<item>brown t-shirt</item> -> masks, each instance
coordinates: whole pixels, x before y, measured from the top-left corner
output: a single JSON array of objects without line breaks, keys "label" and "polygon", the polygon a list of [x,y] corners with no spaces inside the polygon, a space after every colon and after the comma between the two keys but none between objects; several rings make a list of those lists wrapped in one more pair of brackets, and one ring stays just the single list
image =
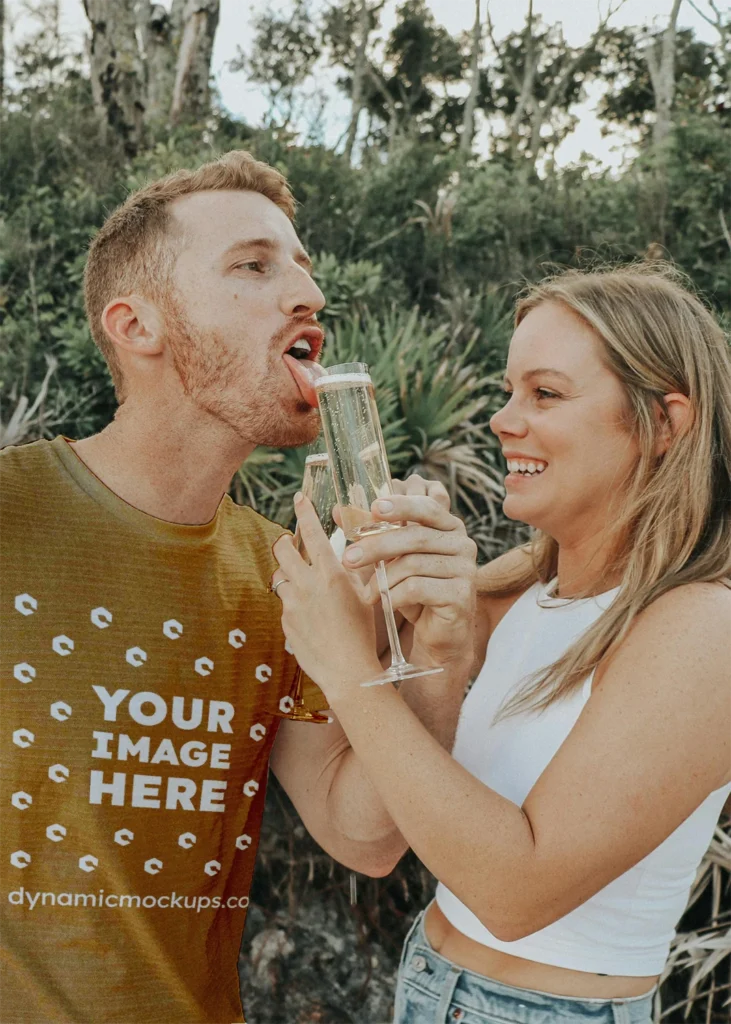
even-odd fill
[{"label": "brown t-shirt", "polygon": [[[198,526],[175,525],[146,515],[114,495],[84,465],[64,438],[7,449],[0,455],[1,631],[0,921],[2,925],[1,1024],[72,1022],[76,1024],[225,1024],[243,1021],[236,965],[264,806],[268,759],[279,721],[280,703],[292,688],[296,664],[285,650],[278,599],[266,589],[276,565],[270,548],[283,529],[224,497],[212,522]],[[310,682],[305,694],[309,707],[326,707],[325,699]]]}]

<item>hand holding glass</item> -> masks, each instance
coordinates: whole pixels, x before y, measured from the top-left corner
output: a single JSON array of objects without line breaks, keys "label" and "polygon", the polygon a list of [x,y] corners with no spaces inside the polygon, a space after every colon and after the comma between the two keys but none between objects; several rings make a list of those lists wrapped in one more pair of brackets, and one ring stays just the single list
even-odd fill
[{"label": "hand holding glass", "polygon": [[[400,528],[400,524],[376,520],[371,510],[372,503],[379,498],[386,498],[394,493],[371,378],[365,363],[347,363],[330,367],[315,382],[323,428],[342,525],[346,538],[352,542],[367,535]],[[421,667],[410,664],[403,656],[389,592],[385,564],[382,560],[376,566],[376,575],[392,654],[391,667],[380,676],[361,685],[367,686],[382,684],[442,672],[442,667]]]}]

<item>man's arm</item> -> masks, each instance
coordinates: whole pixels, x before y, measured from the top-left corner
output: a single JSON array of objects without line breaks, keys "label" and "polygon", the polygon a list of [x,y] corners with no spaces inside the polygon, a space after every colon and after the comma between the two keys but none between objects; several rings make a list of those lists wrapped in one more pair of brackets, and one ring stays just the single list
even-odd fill
[{"label": "man's arm", "polygon": [[[270,764],[309,832],[326,852],[351,869],[377,878],[388,874],[407,850],[408,845],[393,822],[362,763],[354,753],[340,724],[335,719],[329,726],[286,721],[281,722],[274,746]],[[454,665],[440,675],[420,678],[404,685],[400,693],[425,727],[446,750],[451,750],[470,664]]]}]

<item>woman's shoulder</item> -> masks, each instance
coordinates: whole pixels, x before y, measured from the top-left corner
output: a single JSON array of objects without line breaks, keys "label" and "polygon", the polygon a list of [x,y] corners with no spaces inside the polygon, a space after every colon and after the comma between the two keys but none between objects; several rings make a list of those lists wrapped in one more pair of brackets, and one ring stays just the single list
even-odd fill
[{"label": "woman's shoulder", "polygon": [[656,670],[665,673],[665,691],[669,696],[675,687],[682,688],[685,682],[690,682],[698,699],[719,700],[728,681],[728,640],[731,629],[731,587],[726,581],[682,583],[660,595],[638,613],[627,634],[611,657],[597,670],[596,685],[600,677],[611,676],[613,667],[618,663],[626,667],[642,662],[644,672],[651,674]]},{"label": "woman's shoulder", "polygon": [[686,639],[687,644],[698,645],[699,636],[707,633],[718,634],[727,640],[731,626],[731,581],[720,580],[711,582],[701,581],[682,584],[672,588],[655,599],[638,614],[636,624],[640,630],[655,633],[666,630],[669,623],[674,623],[678,628],[680,636]]}]

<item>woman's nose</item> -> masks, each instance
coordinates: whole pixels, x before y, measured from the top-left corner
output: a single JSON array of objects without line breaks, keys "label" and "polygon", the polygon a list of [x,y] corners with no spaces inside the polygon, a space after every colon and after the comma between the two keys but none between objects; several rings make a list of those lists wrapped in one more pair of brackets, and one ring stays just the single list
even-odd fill
[{"label": "woman's nose", "polygon": [[497,436],[509,434],[515,436],[524,436],[527,432],[527,428],[524,417],[521,415],[516,407],[512,395],[507,403],[492,416],[489,422],[490,428]]}]

